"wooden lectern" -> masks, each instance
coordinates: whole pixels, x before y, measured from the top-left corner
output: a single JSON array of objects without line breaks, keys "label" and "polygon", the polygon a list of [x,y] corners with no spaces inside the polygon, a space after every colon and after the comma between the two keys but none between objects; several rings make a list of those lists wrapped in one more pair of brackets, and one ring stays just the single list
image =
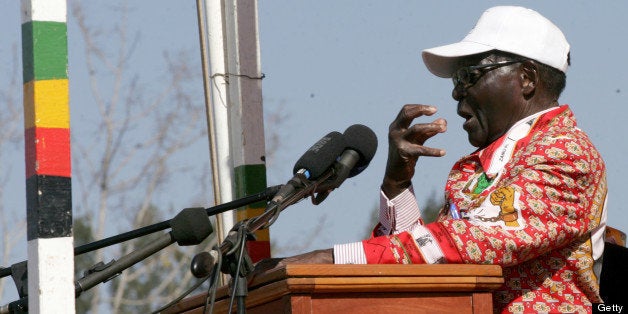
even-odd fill
[{"label": "wooden lectern", "polygon": [[[492,291],[500,287],[503,283],[501,267],[496,265],[446,264],[430,265],[349,265],[292,264],[260,275],[250,281],[248,295],[246,299],[247,313],[404,313],[492,313]],[[202,313],[206,295],[203,294],[188,298],[169,308],[162,313]],[[227,288],[223,286],[218,292],[214,313],[228,313],[229,299]]]}]

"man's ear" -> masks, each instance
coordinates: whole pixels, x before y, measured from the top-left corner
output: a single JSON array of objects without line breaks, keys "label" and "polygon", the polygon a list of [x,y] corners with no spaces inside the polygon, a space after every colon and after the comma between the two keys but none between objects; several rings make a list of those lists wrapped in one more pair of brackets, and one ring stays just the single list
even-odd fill
[{"label": "man's ear", "polygon": [[536,65],[532,60],[526,60],[522,62],[520,69],[521,69],[521,83],[523,96],[527,99],[531,98],[535,93],[537,87],[538,87],[540,79],[538,69]]}]

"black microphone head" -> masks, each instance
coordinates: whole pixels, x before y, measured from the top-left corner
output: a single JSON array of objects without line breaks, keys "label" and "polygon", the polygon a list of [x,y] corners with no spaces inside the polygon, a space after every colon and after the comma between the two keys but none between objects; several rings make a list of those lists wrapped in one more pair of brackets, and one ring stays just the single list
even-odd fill
[{"label": "black microphone head", "polygon": [[296,163],[293,169],[293,174],[296,174],[299,170],[304,169],[309,172],[309,176],[306,175],[308,179],[316,179],[332,166],[338,156],[342,154],[346,146],[345,140],[343,134],[335,131],[328,134],[322,138],[306,151]]},{"label": "black microphone head", "polygon": [[345,129],[344,136],[346,144],[346,149],[351,149],[355,151],[360,155],[360,159],[353,169],[350,172],[348,177],[352,177],[363,171],[369,164],[376,152],[378,143],[376,134],[368,127],[360,124],[355,124]]},{"label": "black microphone head", "polygon": [[173,238],[178,244],[182,246],[199,244],[209,236],[213,231],[207,212],[204,208],[185,208],[171,220],[170,223],[172,229],[171,233]]}]

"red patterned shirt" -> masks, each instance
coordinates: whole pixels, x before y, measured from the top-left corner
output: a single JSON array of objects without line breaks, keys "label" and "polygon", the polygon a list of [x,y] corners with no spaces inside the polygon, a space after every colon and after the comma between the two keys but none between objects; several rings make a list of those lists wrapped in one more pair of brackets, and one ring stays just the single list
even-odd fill
[{"label": "red patterned shirt", "polygon": [[502,137],[487,147],[462,158],[452,167],[445,189],[445,205],[436,222],[424,224],[411,188],[390,201],[381,193],[380,223],[376,227],[372,238],[359,242],[333,246],[335,263],[465,263],[502,265],[505,283],[494,295],[495,310],[501,312],[591,312],[591,302],[601,302],[598,283],[606,215],[606,170],[603,160],[584,132],[577,128],[575,118],[568,106],[561,106],[528,117],[518,122]]}]

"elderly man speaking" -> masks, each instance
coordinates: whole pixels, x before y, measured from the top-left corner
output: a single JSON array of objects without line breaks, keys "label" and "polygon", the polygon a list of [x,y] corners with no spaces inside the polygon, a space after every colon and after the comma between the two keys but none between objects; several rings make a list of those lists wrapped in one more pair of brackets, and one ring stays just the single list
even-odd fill
[{"label": "elderly man speaking", "polygon": [[443,119],[413,124],[414,119],[435,115],[437,108],[427,105],[405,105],[390,126],[388,160],[381,190],[379,224],[375,227],[371,238],[360,242],[335,245],[333,249],[316,251],[285,259],[281,263],[329,263],[346,264],[395,263],[456,263],[497,264],[503,267],[505,283],[494,295],[495,310],[501,312],[588,312],[592,302],[602,302],[599,293],[600,258],[604,247],[602,235],[605,227],[606,171],[602,158],[585,133],[577,127],[573,112],[567,105],[559,105],[558,99],[565,86],[569,59],[569,45],[560,29],[537,12],[521,7],[502,6],[487,9],[467,36],[460,42],[423,51],[423,61],[432,74],[453,80],[452,96],[457,102],[457,112],[464,120],[463,127],[470,143],[478,149],[454,164],[445,186],[445,205],[435,222],[424,224],[411,182],[419,156],[444,156],[445,150],[423,146],[426,140],[447,130],[447,122]]}]

